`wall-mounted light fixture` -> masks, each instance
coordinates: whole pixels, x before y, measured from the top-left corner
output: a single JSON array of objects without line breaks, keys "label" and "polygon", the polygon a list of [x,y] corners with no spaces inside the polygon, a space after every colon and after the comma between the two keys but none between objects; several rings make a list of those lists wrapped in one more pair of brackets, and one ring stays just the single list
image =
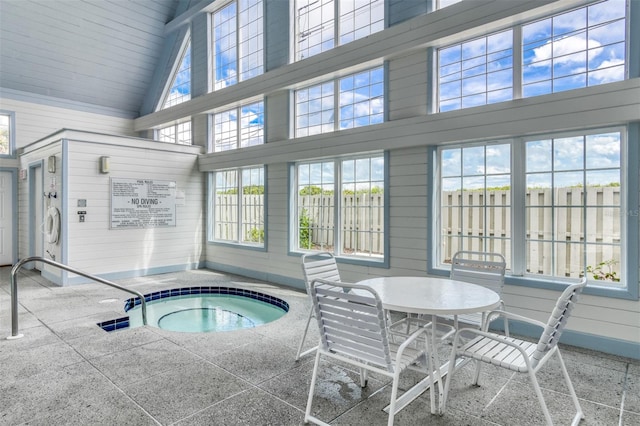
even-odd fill
[{"label": "wall-mounted light fixture", "polygon": [[109,173],[110,171],[110,157],[108,156],[101,156],[99,160],[99,169],[100,173],[105,174]]},{"label": "wall-mounted light fixture", "polygon": [[55,173],[56,171],[56,157],[52,155],[48,157],[48,172],[51,173]]}]

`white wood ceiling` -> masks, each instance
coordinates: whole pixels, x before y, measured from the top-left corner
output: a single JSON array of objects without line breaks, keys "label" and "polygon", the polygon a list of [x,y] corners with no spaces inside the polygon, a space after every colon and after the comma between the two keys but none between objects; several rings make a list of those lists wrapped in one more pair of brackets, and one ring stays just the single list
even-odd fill
[{"label": "white wood ceiling", "polygon": [[38,94],[70,101],[92,104],[131,117],[138,116],[144,98],[163,50],[165,24],[173,18],[179,0],[0,0],[0,88],[14,91]]}]

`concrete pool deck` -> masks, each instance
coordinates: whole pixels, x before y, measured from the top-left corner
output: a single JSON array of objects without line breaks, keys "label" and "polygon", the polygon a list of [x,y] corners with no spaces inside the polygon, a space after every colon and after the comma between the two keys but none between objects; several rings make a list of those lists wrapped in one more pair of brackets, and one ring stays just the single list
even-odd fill
[{"label": "concrete pool deck", "polygon": [[[181,333],[146,327],[106,332],[97,326],[99,322],[124,316],[123,303],[131,295],[101,284],[88,284],[65,287],[55,286],[34,271],[21,270],[18,277],[19,331],[25,335],[22,339],[6,340],[11,333],[10,292],[10,267],[2,267],[0,276],[0,425],[302,425],[315,356],[309,354],[298,362],[294,360],[298,343],[310,308],[304,292],[243,277],[207,270],[186,271],[115,281],[144,294],[164,289],[206,285],[236,286],[260,291],[283,299],[289,303],[289,313],[274,322],[250,329],[213,333]],[[483,367],[479,388],[471,386],[472,364],[455,376],[447,411],[443,416],[430,415],[428,391],[396,415],[396,425],[536,425],[544,423],[541,410],[526,376],[513,374],[498,368]],[[561,349],[586,417],[580,425],[640,425],[640,361],[563,345]],[[390,383],[373,374],[366,388],[361,389],[357,372],[323,361],[313,411],[319,417],[334,425],[386,425],[387,415],[381,410],[389,401]],[[552,361],[541,373],[541,385],[554,421],[558,424],[568,424],[573,416],[571,400],[559,377],[559,365]],[[400,384],[405,390],[420,377],[409,373]],[[312,347],[318,337],[313,323],[305,346]],[[441,349],[441,357],[448,356],[448,346]]]}]

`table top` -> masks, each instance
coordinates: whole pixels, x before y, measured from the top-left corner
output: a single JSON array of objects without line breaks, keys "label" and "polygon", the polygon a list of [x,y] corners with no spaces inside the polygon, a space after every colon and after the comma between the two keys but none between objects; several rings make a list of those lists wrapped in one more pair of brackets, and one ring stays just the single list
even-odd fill
[{"label": "table top", "polygon": [[433,315],[450,315],[481,312],[493,309],[499,306],[500,296],[494,291],[478,285],[446,278],[436,277],[400,277],[396,276],[367,279],[357,283],[361,285],[366,285],[374,289],[378,294],[385,309],[411,313]]}]

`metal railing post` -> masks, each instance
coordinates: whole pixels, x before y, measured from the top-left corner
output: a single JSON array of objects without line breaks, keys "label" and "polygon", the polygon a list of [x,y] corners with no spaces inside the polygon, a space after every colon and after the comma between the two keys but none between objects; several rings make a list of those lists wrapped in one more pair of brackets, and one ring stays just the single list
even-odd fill
[{"label": "metal railing post", "polygon": [[36,261],[45,263],[73,273],[103,284],[107,285],[138,296],[141,301],[141,308],[143,325],[147,325],[146,302],[143,294],[137,291],[129,289],[107,280],[81,271],[64,264],[56,262],[52,260],[37,256],[33,256],[21,260],[12,267],[11,274],[10,288],[11,292],[11,319],[12,325],[11,336],[8,336],[7,339],[17,339],[24,336],[18,332],[18,302],[17,273],[22,266],[27,263]]}]

